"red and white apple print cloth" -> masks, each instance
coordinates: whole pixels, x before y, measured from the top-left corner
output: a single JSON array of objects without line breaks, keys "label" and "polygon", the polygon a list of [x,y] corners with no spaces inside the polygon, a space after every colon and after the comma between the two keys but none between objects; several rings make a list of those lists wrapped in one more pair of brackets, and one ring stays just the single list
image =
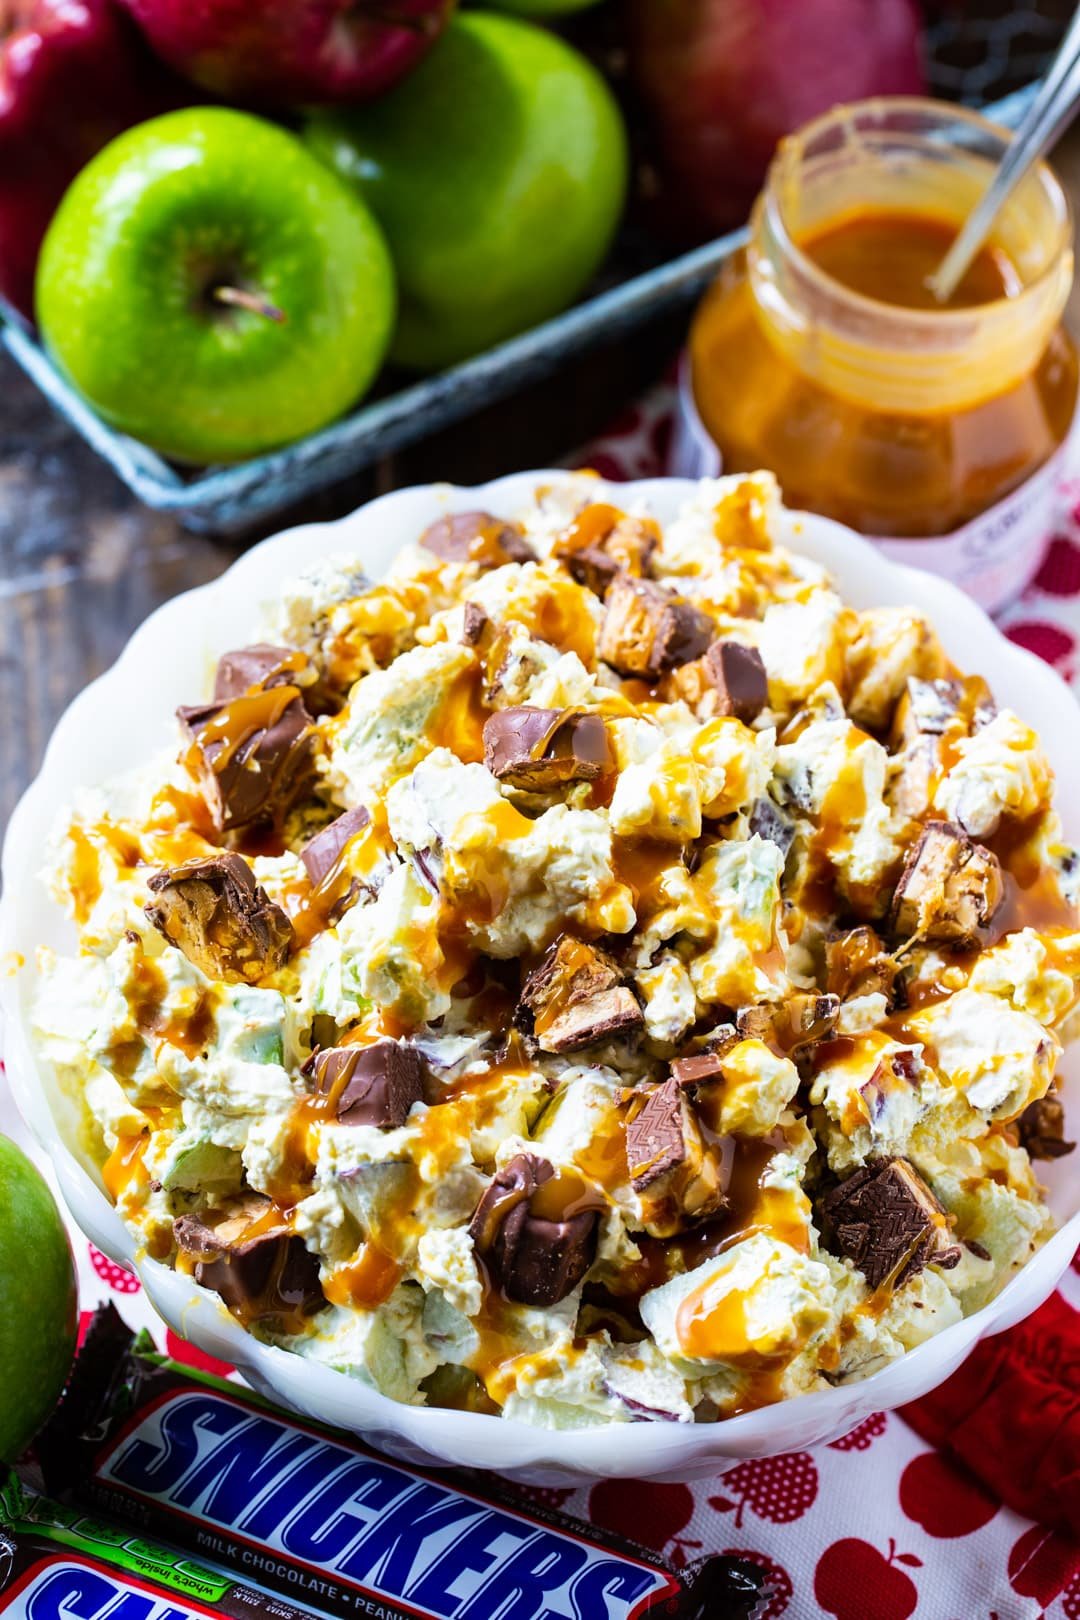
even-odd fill
[{"label": "red and white apple print cloth", "polygon": [[[566,1509],[656,1548],[678,1566],[709,1552],[736,1552],[770,1571],[774,1593],[765,1620],[1080,1620],[1080,1252],[1057,1293],[1028,1322],[981,1345],[944,1387],[900,1413],[871,1415],[847,1436],[815,1450],[744,1462],[711,1480],[688,1485],[606,1480],[581,1490],[522,1490],[523,1495]],[[1036,582],[1000,620],[1007,635],[1080,682],[1080,476],[1063,480],[1060,523]],[[675,391],[669,383],[655,390],[574,461],[619,480],[663,473]],[[84,1320],[102,1300],[111,1299],[132,1327],[146,1326],[161,1343],[163,1327],[144,1299],[138,1279],[109,1261],[72,1226]],[[0,1121],[52,1179],[51,1169],[15,1115],[0,1063]],[[168,1332],[165,1346],[178,1360],[217,1372],[231,1371]]]}]

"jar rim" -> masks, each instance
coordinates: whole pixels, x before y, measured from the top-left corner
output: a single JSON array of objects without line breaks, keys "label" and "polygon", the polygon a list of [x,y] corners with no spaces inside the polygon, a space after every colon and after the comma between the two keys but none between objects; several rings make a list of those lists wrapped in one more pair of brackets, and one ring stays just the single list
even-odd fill
[{"label": "jar rim", "polygon": [[[1073,213],[1069,199],[1049,163],[1042,158],[1029,170],[1029,178],[1037,180],[1050,203],[1059,237],[1045,264],[1031,280],[1024,282],[1018,292],[960,308],[916,308],[898,305],[855,290],[822,268],[801,248],[788,228],[777,187],[796,142],[805,150],[818,135],[841,122],[865,116],[874,120],[875,126],[886,131],[890,120],[904,113],[937,114],[943,123],[965,124],[998,141],[1003,155],[1016,133],[969,108],[930,97],[885,96],[838,104],[782,140],[771,163],[758,204],[768,216],[770,230],[802,279],[816,285],[832,299],[838,298],[878,320],[897,319],[910,331],[922,329],[940,334],[952,322],[959,328],[970,323],[972,316],[985,317],[1015,311],[1041,290],[1058,271],[1062,254],[1068,250],[1073,240]],[[949,142],[948,150],[963,154],[962,146]]]}]

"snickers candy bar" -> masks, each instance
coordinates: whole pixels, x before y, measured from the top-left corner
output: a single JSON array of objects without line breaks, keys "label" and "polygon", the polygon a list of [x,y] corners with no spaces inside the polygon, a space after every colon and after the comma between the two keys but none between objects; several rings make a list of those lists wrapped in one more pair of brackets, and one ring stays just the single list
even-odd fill
[{"label": "snickers candy bar", "polygon": [[306,655],[294,649],[259,643],[225,653],[219,661],[216,672],[213,698],[216,703],[222,703],[247,693],[254,688],[264,690],[275,686],[304,684],[314,676]]},{"label": "snickers candy bar", "polygon": [[[152,1583],[173,1558],[141,1540],[151,1532],[338,1620],[377,1615],[383,1620],[521,1620],[541,1615],[586,1620],[763,1620],[773,1594],[762,1568],[739,1556],[721,1556],[675,1570],[655,1552],[517,1495],[493,1474],[472,1475],[464,1489],[460,1477],[426,1467],[422,1471],[368,1449],[354,1436],[316,1426],[277,1409],[246,1388],[181,1365],[138,1343],[110,1305],[93,1318],[60,1406],[37,1444],[50,1491],[132,1526],[132,1545],[147,1549]],[[299,1620],[290,1605],[255,1593],[256,1606],[237,1611],[228,1596],[219,1603],[222,1614],[259,1620]],[[106,1620],[105,1606],[91,1610],[80,1603],[49,1608],[88,1620]],[[123,1539],[113,1534],[99,1549],[106,1559]],[[198,1427],[198,1456],[179,1438],[191,1434]],[[0,1549],[11,1526],[0,1519]],[[256,1515],[250,1481],[259,1480]],[[216,1576],[217,1586],[230,1588],[229,1576]]]},{"label": "snickers candy bar", "polygon": [[525,979],[515,1019],[518,1028],[531,1035],[541,1050],[555,1054],[578,1050],[601,1040],[623,1038],[637,1034],[644,1026],[644,1015],[632,991],[623,984],[622,975],[610,955],[569,935],[561,935]]},{"label": "snickers candy bar", "polygon": [[174,1239],[182,1255],[189,1257],[196,1282],[218,1294],[228,1309],[244,1323],[273,1320],[287,1324],[299,1315],[313,1314],[326,1304],[319,1280],[319,1263],[300,1238],[290,1232],[283,1218],[273,1221],[274,1207],[268,1199],[251,1193],[229,1210],[177,1217],[173,1224]]},{"label": "snickers candy bar", "polygon": [[147,884],[152,897],[145,907],[147,917],[169,943],[177,947],[207,977],[220,980],[256,982],[280,969],[288,958],[293,938],[290,920],[255,881],[250,865],[238,854],[224,853],[152,874]]},{"label": "snickers candy bar", "polygon": [[977,943],[1004,899],[1004,882],[998,858],[982,845],[973,842],[959,826],[943,821],[928,824],[910,852],[894,893],[890,914],[891,931],[899,938],[919,938],[958,945]]},{"label": "snickers candy bar", "polygon": [[718,696],[717,713],[723,716],[732,716],[749,725],[766,706],[768,701],[768,683],[764,663],[757,649],[735,640],[714,641],[705,654],[705,667]]},{"label": "snickers candy bar", "polygon": [[959,679],[925,680],[911,676],[894,718],[894,734],[900,742],[908,743],[917,735],[939,737],[952,728],[971,733],[989,723],[997,712],[990,690],[981,676]]},{"label": "snickers candy bar", "polygon": [[546,791],[574,781],[593,781],[612,769],[612,758],[605,725],[601,715],[523,706],[503,709],[489,716],[483,726],[484,763],[494,776],[511,787],[531,791]]},{"label": "snickers candy bar", "polygon": [[335,872],[348,845],[370,822],[370,813],[362,806],[344,812],[310,840],[301,851],[300,857],[312,886],[318,888]]},{"label": "snickers candy bar", "polygon": [[795,826],[791,819],[782,813],[770,797],[764,796],[755,801],[749,814],[748,829],[751,834],[776,845],[785,860],[795,839]]},{"label": "snickers candy bar", "polygon": [[870,1161],[825,1196],[819,1207],[826,1240],[833,1252],[851,1260],[873,1290],[883,1286],[899,1287],[931,1264],[950,1270],[961,1258],[961,1248],[950,1240],[948,1218],[940,1202],[907,1160],[898,1157]]},{"label": "snickers candy bar", "polygon": [[789,1055],[815,1042],[827,1039],[835,1029],[839,1014],[839,998],[834,994],[792,992],[783,1003],[762,1005],[743,1008],[736,1014],[736,1028],[743,1039],[757,1039]]},{"label": "snickers candy bar", "polygon": [[[645,1092],[642,1100],[632,1094],[626,1128],[627,1159],[633,1190],[642,1195],[644,1224],[650,1235],[668,1237],[724,1208],[726,1189],[725,1160],[712,1144],[706,1144],[688,1096],[687,1072],[694,1076],[693,1085],[705,1079],[696,1059],[681,1060],[694,1065]],[[719,1061],[709,1054],[710,1063]]]},{"label": "snickers candy bar", "polygon": [[656,583],[620,573],[608,588],[598,642],[598,655],[621,675],[653,678],[702,656],[714,638],[715,626],[709,616],[690,602]]},{"label": "snickers candy bar", "polygon": [[414,1047],[386,1037],[365,1048],[354,1044],[315,1052],[303,1068],[316,1094],[326,1098],[338,1123],[350,1126],[368,1125],[383,1128],[396,1128],[404,1123],[413,1105],[422,1099],[423,1061]]},{"label": "snickers candy bar", "polygon": [[107,1620],[122,1615],[143,1620],[206,1620],[217,1615],[226,1620],[311,1620],[305,1612],[167,1547],[146,1539],[142,1530],[133,1524],[127,1534],[93,1514],[82,1515],[30,1492],[0,1466],[0,1608],[12,1618],[80,1616],[82,1620]]},{"label": "snickers candy bar", "polygon": [[620,571],[637,578],[645,575],[658,544],[658,532],[655,524],[648,520],[631,517],[610,506],[598,503],[585,509],[553,547],[553,555],[564,564],[573,578],[602,598]]},{"label": "snickers candy bar", "polygon": [[592,1265],[596,1253],[599,1201],[576,1177],[556,1176],[550,1163],[534,1154],[518,1154],[492,1178],[475,1211],[468,1229],[478,1255],[483,1259],[507,1300],[538,1307],[553,1306],[572,1292]]},{"label": "snickers candy bar", "polygon": [[1014,1123],[1020,1143],[1032,1159],[1049,1160],[1065,1156],[1074,1150],[1076,1144],[1065,1139],[1064,1107],[1059,1096],[1051,1093],[1029,1104]]},{"label": "snickers candy bar", "polygon": [[296,685],[287,683],[249,690],[226,701],[177,709],[177,717],[188,743],[183,763],[201,787],[217,831],[225,832],[262,822],[280,823],[296,802],[310,791],[314,779],[316,735],[313,722]]},{"label": "snickers candy bar", "polygon": [[455,563],[474,563],[483,568],[496,568],[511,563],[523,563],[536,560],[536,554],[527,542],[520,526],[481,511],[469,511],[445,515],[429,526],[420,537],[419,543],[445,561]]}]

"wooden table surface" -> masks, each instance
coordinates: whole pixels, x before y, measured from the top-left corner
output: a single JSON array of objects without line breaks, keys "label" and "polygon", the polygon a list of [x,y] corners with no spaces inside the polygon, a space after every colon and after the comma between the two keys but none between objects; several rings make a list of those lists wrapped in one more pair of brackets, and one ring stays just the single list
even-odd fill
[{"label": "wooden table surface", "polygon": [[[162,600],[222,573],[242,546],[285,524],[280,520],[238,542],[187,534],[172,520],[143,508],[49,407],[8,358],[0,352],[0,833],[22,789],[36,772],[55,720],[73,695],[114,660],[135,628]],[[552,464],[592,436],[661,371],[680,341],[681,323],[668,321],[632,342],[587,356],[560,377],[386,461],[286,518],[290,521],[338,517],[381,490],[436,478],[473,483],[522,467]],[[1080,214],[1080,131],[1074,131],[1058,151],[1055,163]],[[1080,286],[1070,302],[1069,325],[1080,333]]]}]

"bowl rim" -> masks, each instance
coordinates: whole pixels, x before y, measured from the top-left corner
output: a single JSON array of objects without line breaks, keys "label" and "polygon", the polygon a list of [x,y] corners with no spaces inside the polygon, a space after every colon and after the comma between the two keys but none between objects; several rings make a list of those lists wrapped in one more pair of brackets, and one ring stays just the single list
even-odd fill
[{"label": "bowl rim", "polygon": [[[441,511],[474,507],[513,511],[531,502],[538,487],[578,477],[562,468],[518,472],[477,486],[432,484],[391,491],[335,522],[297,526],[258,543],[215,579],[162,603],[137,629],[114,664],[75,696],[54,729],[39,772],[13,811],[4,842],[0,902],[0,1009],[4,1016],[4,1053],[14,1096],[31,1132],[53,1162],[64,1196],[83,1229],[105,1252],[137,1272],[155,1309],[175,1326],[181,1316],[192,1340],[231,1362],[257,1386],[318,1418],[321,1407],[347,1399],[355,1428],[444,1461],[476,1461],[479,1442],[514,1459],[516,1472],[553,1468],[561,1477],[632,1476],[642,1471],[641,1447],[632,1422],[554,1431],[504,1417],[401,1404],[358,1378],[257,1340],[228,1315],[215,1295],[135,1249],[137,1242],[66,1139],[46,1096],[23,996],[35,942],[23,939],[16,895],[38,869],[48,831],[71,790],[59,791],[71,745],[115,689],[148,660],[160,664],[160,649],[180,623],[197,623],[206,605],[231,598],[253,616],[254,605],[307,561],[356,548],[395,512],[429,522]],[[784,1421],[797,1408],[800,1428],[820,1428],[823,1440],[850,1427],[868,1412],[891,1408],[931,1389],[954,1369],[982,1335],[1000,1330],[1035,1309],[1053,1291],[1080,1240],[1079,1209],[987,1304],[858,1382],[802,1395],[713,1424],[650,1424],[649,1466],[655,1477],[678,1477],[740,1455],[767,1455],[791,1448]],[[1033,695],[1042,731],[1055,714],[1076,726],[1077,708],[1071,691],[1051,667],[1004,637],[978,606],[949,582],[885,558],[863,539],[833,521],[785,509],[777,541],[796,550],[830,550],[846,559],[846,572],[874,581],[870,595],[909,598],[954,640],[960,630],[986,644],[996,681],[1004,668]],[[625,505],[639,501],[668,508],[697,489],[698,480],[658,478],[595,486]],[[841,578],[838,588],[849,599],[852,581]]]}]

